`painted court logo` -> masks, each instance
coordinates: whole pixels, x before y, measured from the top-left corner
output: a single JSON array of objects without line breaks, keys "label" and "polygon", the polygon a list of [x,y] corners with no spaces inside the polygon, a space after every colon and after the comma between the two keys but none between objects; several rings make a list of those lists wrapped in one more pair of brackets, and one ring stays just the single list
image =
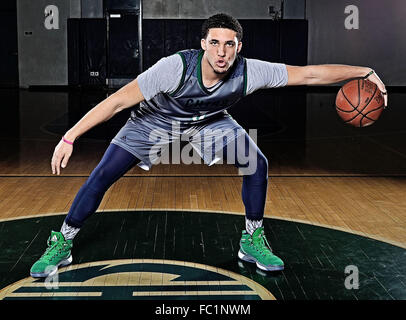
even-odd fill
[{"label": "painted court logo", "polygon": [[0,291],[0,299],[11,300],[42,299],[89,299],[112,300],[117,299],[121,300],[142,299],[158,300],[163,296],[167,299],[188,299],[203,300],[220,298],[238,300],[271,300],[275,299],[271,293],[259,284],[241,275],[222,269],[201,264],[169,260],[135,259],[119,260],[101,261],[69,266],[65,268],[61,268],[51,285],[47,280],[28,277],[9,286]]}]

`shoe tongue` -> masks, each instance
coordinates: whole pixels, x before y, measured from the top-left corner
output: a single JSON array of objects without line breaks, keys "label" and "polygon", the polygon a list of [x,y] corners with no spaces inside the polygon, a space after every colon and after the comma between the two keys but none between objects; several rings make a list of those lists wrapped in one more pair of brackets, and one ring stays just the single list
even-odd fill
[{"label": "shoe tongue", "polygon": [[50,242],[53,243],[57,242],[64,241],[64,238],[62,233],[61,232],[57,232],[53,231],[52,230],[50,238]]},{"label": "shoe tongue", "polygon": [[259,237],[263,232],[264,227],[263,229],[263,227],[259,227],[256,229],[255,230],[252,235],[252,238],[259,238]]}]

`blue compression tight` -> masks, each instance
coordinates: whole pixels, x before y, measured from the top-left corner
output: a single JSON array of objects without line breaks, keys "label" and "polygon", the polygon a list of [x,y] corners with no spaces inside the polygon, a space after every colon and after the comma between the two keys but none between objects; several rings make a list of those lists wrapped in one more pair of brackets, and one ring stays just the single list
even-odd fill
[{"label": "blue compression tight", "polygon": [[105,153],[102,159],[95,169],[94,169],[84,185],[80,189],[76,196],[65,220],[66,224],[73,227],[78,228],[82,227],[84,222],[92,213],[96,211],[100,204],[106,191],[115,182],[129,170],[140,161],[139,159],[124,149],[114,144],[110,144]]},{"label": "blue compression tight", "polygon": [[[105,193],[109,188],[116,181],[135,165],[141,161],[130,153],[122,148],[114,144],[110,144],[100,162],[91,174],[76,196],[65,220],[66,225],[76,228],[81,228],[88,217],[97,210],[102,200]],[[234,163],[236,167],[243,169],[254,164],[256,168],[255,172],[243,176],[242,191],[242,198],[246,211],[246,218],[252,220],[261,220],[263,217],[267,190],[268,174],[268,161],[249,136],[245,133],[245,150],[243,151],[238,148],[235,156]],[[243,155],[245,159],[248,159],[248,163],[242,162],[238,152],[245,152]],[[225,147],[223,157],[227,158],[226,148]]]},{"label": "blue compression tight", "polygon": [[[245,133],[244,142],[244,146],[240,145],[241,140],[239,140],[238,144],[241,148],[237,148],[237,139],[234,143],[236,152],[233,164],[234,163],[236,167],[241,169],[243,174],[242,193],[242,198],[245,208],[246,214],[246,218],[250,220],[259,220],[263,219],[266,199],[268,180],[268,161],[267,159],[247,133]],[[223,151],[223,159],[227,159],[227,146]],[[227,163],[225,160],[223,163]]]}]

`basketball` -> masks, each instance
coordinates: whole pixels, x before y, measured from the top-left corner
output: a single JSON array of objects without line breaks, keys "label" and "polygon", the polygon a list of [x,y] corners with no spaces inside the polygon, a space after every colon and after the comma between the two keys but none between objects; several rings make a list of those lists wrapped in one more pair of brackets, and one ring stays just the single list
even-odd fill
[{"label": "basketball", "polygon": [[357,127],[364,127],[373,124],[380,116],[384,108],[384,99],[382,94],[375,83],[365,79],[356,79],[348,82],[342,86],[337,94],[335,104],[337,113],[345,123]]}]

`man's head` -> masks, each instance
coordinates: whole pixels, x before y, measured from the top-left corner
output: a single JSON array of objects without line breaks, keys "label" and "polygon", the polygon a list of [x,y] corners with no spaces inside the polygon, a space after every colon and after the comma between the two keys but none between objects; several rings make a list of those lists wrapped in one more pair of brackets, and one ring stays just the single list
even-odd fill
[{"label": "man's head", "polygon": [[205,56],[209,64],[216,74],[225,74],[233,64],[238,53],[240,52],[242,44],[241,39],[242,39],[243,31],[239,22],[234,17],[221,13],[210,17],[202,24],[202,35],[201,44],[202,48],[205,52]]},{"label": "man's head", "polygon": [[209,29],[216,28],[223,28],[232,30],[236,32],[236,36],[238,41],[240,42],[242,40],[243,32],[242,26],[240,24],[237,19],[236,19],[229,15],[223,13],[219,13],[210,17],[204,22],[202,26],[201,35],[202,39],[206,39],[208,35],[209,31]]}]

